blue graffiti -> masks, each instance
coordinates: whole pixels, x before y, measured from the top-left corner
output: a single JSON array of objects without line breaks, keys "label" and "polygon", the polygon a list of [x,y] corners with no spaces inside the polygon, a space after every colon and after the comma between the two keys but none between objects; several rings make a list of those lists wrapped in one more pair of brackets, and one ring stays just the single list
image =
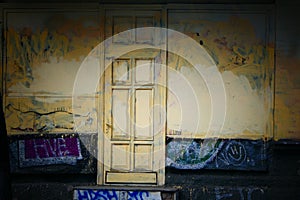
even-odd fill
[{"label": "blue graffiti", "polygon": [[77,190],[78,200],[119,200],[118,196],[116,192],[117,191],[111,190],[97,190],[87,189],[85,190]]},{"label": "blue graffiti", "polygon": [[146,191],[131,191],[133,192],[128,191],[127,194],[128,192],[128,200],[144,200],[143,194],[144,196],[144,193],[146,197],[149,197],[149,193]]},{"label": "blue graffiti", "polygon": [[[246,170],[258,170],[256,171],[266,170],[267,166],[269,143],[263,140],[231,139],[228,140],[224,139],[218,139],[214,146],[209,145],[214,141],[211,139],[207,139],[204,141],[213,141],[206,144],[201,140],[189,139],[173,139],[167,143],[167,152],[166,165],[174,168],[181,169],[201,169],[203,168],[207,169]],[[206,153],[204,154],[200,154],[201,151]]]},{"label": "blue graffiti", "polygon": [[261,199],[263,198],[265,193],[265,189],[264,188],[250,187],[242,187],[232,188],[220,187],[216,187],[215,190],[216,200],[229,200],[234,199],[247,200],[252,200],[253,198],[253,196],[259,197],[259,199]]},{"label": "blue graffiti", "polygon": [[83,190],[76,190],[77,192],[77,198],[75,199],[82,200],[144,200],[149,199],[148,197],[150,196],[148,191],[119,191],[103,189],[97,190],[89,189],[85,189]]}]

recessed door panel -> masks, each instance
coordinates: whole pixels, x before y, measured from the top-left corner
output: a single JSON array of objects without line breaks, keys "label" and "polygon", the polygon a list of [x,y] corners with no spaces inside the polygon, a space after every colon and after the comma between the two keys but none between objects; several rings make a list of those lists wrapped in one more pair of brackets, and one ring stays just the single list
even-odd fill
[{"label": "recessed door panel", "polygon": [[[154,35],[152,32],[146,31],[142,29],[137,29],[136,34],[135,32],[136,37],[135,39],[136,43],[152,44],[154,39],[153,36]],[[150,16],[140,16],[136,17],[136,28],[149,27],[153,27],[154,25],[154,17]]]},{"label": "recessed door panel", "polygon": [[153,115],[152,109],[153,103],[153,99],[152,90],[150,89],[138,89],[136,90],[135,101],[135,124],[134,122],[135,128],[135,139],[138,140],[152,140],[153,138],[153,121],[152,123]]},{"label": "recessed door panel", "polygon": [[112,92],[112,120],[113,124],[112,125],[113,129],[112,134],[112,139],[129,139],[130,137],[129,133],[130,131],[129,122],[130,118],[129,113],[129,90],[123,89],[113,89]]},{"label": "recessed door panel", "polygon": [[134,161],[135,161],[134,165],[134,169],[137,170],[144,170],[149,171],[153,170],[152,161],[153,163],[153,155],[152,153],[153,149],[153,145],[151,144],[135,144],[134,147]]},{"label": "recessed door panel", "polygon": [[111,163],[111,169],[116,170],[126,171],[130,170],[130,145],[128,144],[112,144],[112,146],[111,151],[112,149],[111,158],[112,162]]},{"label": "recessed door panel", "polygon": [[154,66],[153,60],[149,59],[137,59],[135,63],[136,67],[135,68],[135,82],[141,84],[151,84],[153,81],[153,64]]},{"label": "recessed door panel", "polygon": [[121,16],[114,16],[113,19],[113,32],[112,30],[113,35],[119,34],[119,37],[114,37],[113,40],[114,43],[121,43],[125,44],[129,43],[133,41],[133,37],[132,32],[123,32],[126,31],[126,30],[134,28],[133,19],[134,21],[133,17]]},{"label": "recessed door panel", "polygon": [[130,60],[128,59],[117,59],[112,63],[113,67],[113,73],[112,71],[113,79],[113,84],[126,84],[130,83],[131,79],[131,75],[129,65],[130,67]]}]

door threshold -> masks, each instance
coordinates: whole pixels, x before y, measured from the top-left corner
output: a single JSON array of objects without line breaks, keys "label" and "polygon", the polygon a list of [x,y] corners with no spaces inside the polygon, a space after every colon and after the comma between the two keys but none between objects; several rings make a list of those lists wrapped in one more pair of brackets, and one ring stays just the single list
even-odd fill
[{"label": "door threshold", "polygon": [[179,190],[179,188],[175,186],[139,186],[135,185],[131,186],[125,185],[127,186],[117,185],[89,185],[85,186],[76,186],[75,185],[74,190],[94,189],[96,190],[99,189],[104,189],[108,190],[112,189],[117,190],[122,190],[129,191],[134,189],[135,190],[139,190],[156,191],[173,192],[175,192]]}]

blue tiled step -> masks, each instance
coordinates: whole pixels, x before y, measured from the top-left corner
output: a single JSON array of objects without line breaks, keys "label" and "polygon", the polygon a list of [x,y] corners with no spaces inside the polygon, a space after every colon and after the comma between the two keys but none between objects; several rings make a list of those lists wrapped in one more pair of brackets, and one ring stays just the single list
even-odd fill
[{"label": "blue tiled step", "polygon": [[128,200],[132,199],[139,200],[174,200],[178,199],[177,195],[178,189],[171,187],[133,187],[123,186],[125,187],[119,186],[80,186],[74,188],[73,199],[76,200]]}]

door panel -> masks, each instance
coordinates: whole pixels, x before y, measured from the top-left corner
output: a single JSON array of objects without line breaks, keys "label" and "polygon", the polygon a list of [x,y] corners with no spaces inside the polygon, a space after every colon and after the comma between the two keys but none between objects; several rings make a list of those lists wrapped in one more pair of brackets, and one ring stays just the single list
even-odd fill
[{"label": "door panel", "polygon": [[134,147],[134,157],[135,155],[134,162],[134,168],[137,172],[138,170],[145,171],[149,171],[153,170],[153,164],[152,166],[153,159],[152,155],[153,149],[153,145],[151,144],[135,144]]},{"label": "door panel", "polygon": [[122,144],[112,143],[112,145],[111,152],[112,150],[111,157],[111,169],[116,170],[126,171],[130,170],[130,145],[128,144]]},{"label": "door panel", "polygon": [[129,43],[133,41],[134,39],[134,35],[131,33],[133,32],[121,33],[129,29],[135,28],[134,27],[134,19],[133,17],[119,16],[113,16],[112,19],[113,26],[112,27],[112,35],[119,34],[120,37],[114,38],[113,42],[116,43]]},{"label": "door panel", "polygon": [[134,122],[135,128],[135,140],[153,140],[153,124],[152,122],[153,116],[150,115],[154,113],[150,110],[153,104],[153,100],[152,89],[137,89],[136,91],[135,104],[135,124]]},{"label": "door panel", "polygon": [[151,84],[153,81],[153,64],[154,66],[153,60],[149,59],[136,59],[135,62],[135,66],[139,66],[136,68],[135,69],[135,82],[139,84]]},{"label": "door panel", "polygon": [[112,139],[118,139],[129,140],[130,138],[129,132],[130,130],[129,119],[130,121],[129,108],[130,105],[128,105],[129,99],[129,90],[123,89],[113,89],[112,92],[112,124],[113,129],[112,134]]},{"label": "door panel", "polygon": [[[154,40],[153,35],[153,33],[141,30],[138,30],[136,34],[136,38],[135,39],[136,43],[143,43],[152,44]],[[136,19],[136,28],[147,27],[153,27],[154,25],[154,17],[152,16],[137,16]]]},{"label": "door panel", "polygon": [[131,80],[131,74],[129,72],[130,60],[128,59],[116,59],[113,63],[113,84],[130,84]]}]

